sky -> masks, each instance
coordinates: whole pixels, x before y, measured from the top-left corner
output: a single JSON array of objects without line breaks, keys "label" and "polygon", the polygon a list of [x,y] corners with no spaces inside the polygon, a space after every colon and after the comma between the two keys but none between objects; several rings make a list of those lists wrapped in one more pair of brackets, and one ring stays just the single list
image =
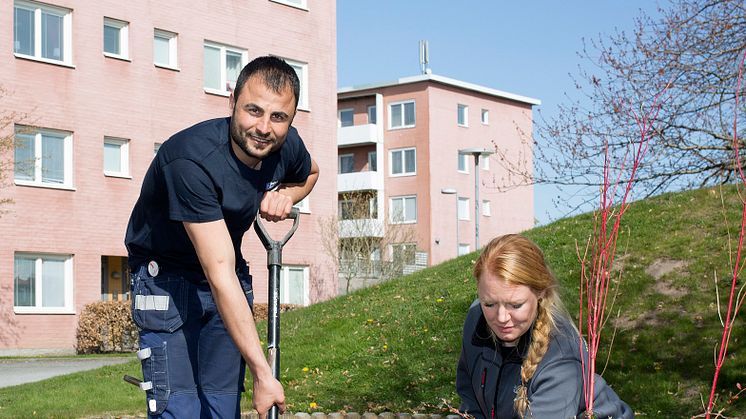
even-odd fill
[{"label": "sky", "polygon": [[[419,40],[427,40],[429,48],[429,66],[435,74],[541,100],[540,110],[545,117],[556,115],[557,105],[568,102],[566,95],[577,96],[570,74],[577,74],[578,65],[589,66],[577,54],[583,47],[583,39],[590,40],[619,31],[632,32],[635,18],[642,12],[655,16],[659,2],[655,0],[457,0],[337,0],[337,52],[338,88],[392,80],[420,74],[419,55]],[[540,225],[565,216],[573,205],[555,207],[551,198],[568,194],[550,186],[536,186],[535,191],[535,217]],[[580,208],[586,211],[594,208]]]}]

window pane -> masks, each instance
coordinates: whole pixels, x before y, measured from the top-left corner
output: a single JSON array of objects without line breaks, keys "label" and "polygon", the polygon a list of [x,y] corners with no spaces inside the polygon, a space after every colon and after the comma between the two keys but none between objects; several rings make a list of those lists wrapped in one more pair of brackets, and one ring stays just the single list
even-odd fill
[{"label": "window pane", "polygon": [[298,106],[302,107],[306,105],[305,100],[305,96],[304,92],[307,87],[303,85],[304,83],[304,79],[303,75],[304,67],[290,63],[288,63],[295,71],[297,76],[299,79],[300,88],[299,91]]},{"label": "window pane", "polygon": [[401,174],[402,172],[402,152],[400,151],[395,151],[393,152],[392,153],[392,174]]},{"label": "window pane", "polygon": [[403,211],[404,209],[403,204],[403,200],[402,198],[392,199],[392,212],[391,217],[393,221],[402,221],[403,219]]},{"label": "window pane", "polygon": [[171,65],[170,58],[169,39],[155,34],[154,39],[154,63],[162,65]]},{"label": "window pane", "polygon": [[340,173],[352,173],[354,170],[354,157],[352,156],[340,156],[340,168],[339,166]]},{"label": "window pane", "polygon": [[376,115],[377,109],[376,111],[376,106],[369,106],[368,109],[368,123],[372,124],[376,124],[377,123],[376,119]]},{"label": "window pane", "polygon": [[16,133],[15,138],[14,165],[14,178],[17,180],[34,180],[35,163],[34,152],[34,135]]},{"label": "window pane", "polygon": [[121,145],[113,143],[104,143],[104,170],[107,172],[121,172]]},{"label": "window pane", "polygon": [[56,183],[60,184],[64,183],[64,138],[59,136],[47,134],[42,134],[42,154],[41,158],[42,180],[43,183]]},{"label": "window pane", "polygon": [[35,260],[31,258],[20,257],[16,256],[14,270],[14,306],[35,306]]},{"label": "window pane", "polygon": [[469,220],[469,199],[467,198],[458,198],[458,218],[461,220]]},{"label": "window pane", "polygon": [[370,152],[368,155],[369,166],[369,170],[372,171],[377,171],[377,153],[375,152]]},{"label": "window pane", "polygon": [[242,57],[240,53],[237,53],[228,51],[226,54],[226,86],[225,90],[232,90],[235,86],[237,80],[242,68]]},{"label": "window pane", "polygon": [[120,43],[120,28],[104,24],[104,51],[108,53],[115,54],[121,54]]},{"label": "window pane", "polygon": [[459,126],[460,125],[465,125],[466,123],[466,114],[465,116],[466,111],[466,107],[463,105],[458,105],[457,117]]},{"label": "window pane", "polygon": [[340,123],[341,127],[353,126],[353,122],[354,112],[351,110],[342,110],[344,111],[340,111]]},{"label": "window pane", "polygon": [[408,173],[415,173],[416,169],[415,168],[415,152],[414,148],[409,150],[405,150],[404,155],[405,153],[405,172]]},{"label": "window pane", "polygon": [[404,212],[406,221],[412,221],[416,220],[416,198],[410,197],[405,199],[405,208]]},{"label": "window pane", "polygon": [[391,126],[394,127],[398,127],[402,126],[402,107],[400,103],[399,105],[395,105],[391,106]]},{"label": "window pane", "polygon": [[29,55],[34,55],[34,17],[32,11],[16,7],[14,9],[14,52]]},{"label": "window pane", "polygon": [[44,11],[42,11],[42,57],[61,61],[64,55],[63,46],[63,17]]},{"label": "window pane", "polygon": [[404,124],[408,126],[410,125],[414,125],[415,123],[415,106],[414,102],[412,102],[404,104],[404,113],[405,111],[404,120]]},{"label": "window pane", "polygon": [[64,282],[64,261],[58,260],[43,260],[42,265],[42,307],[65,307]]},{"label": "window pane", "polygon": [[468,171],[467,170],[466,159],[466,155],[459,154],[458,157],[458,170],[464,172]]},{"label": "window pane", "polygon": [[281,288],[281,301],[286,304],[303,305],[305,293],[304,284],[304,270],[301,268],[288,268],[287,273],[288,277],[284,284],[282,284],[287,286]]},{"label": "window pane", "polygon": [[221,76],[220,67],[220,50],[217,48],[209,46],[204,46],[204,87],[214,89],[220,89],[220,80]]}]

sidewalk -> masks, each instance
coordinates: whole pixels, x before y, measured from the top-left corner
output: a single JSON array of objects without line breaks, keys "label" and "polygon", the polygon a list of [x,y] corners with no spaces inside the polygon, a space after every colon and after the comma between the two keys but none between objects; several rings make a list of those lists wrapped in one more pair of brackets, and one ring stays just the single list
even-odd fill
[{"label": "sidewalk", "polygon": [[134,356],[123,356],[121,357],[81,358],[22,358],[0,359],[0,388],[38,381],[57,376],[88,370],[99,368],[104,366],[124,363],[136,359]]}]

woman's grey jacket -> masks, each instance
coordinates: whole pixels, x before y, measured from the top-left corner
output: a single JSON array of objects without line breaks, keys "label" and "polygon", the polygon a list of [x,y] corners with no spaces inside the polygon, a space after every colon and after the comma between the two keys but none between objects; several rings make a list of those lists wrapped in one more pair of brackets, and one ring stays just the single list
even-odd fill
[{"label": "woman's grey jacket", "polygon": [[[506,347],[494,342],[478,300],[470,307],[464,326],[462,349],[457,371],[456,384],[457,391],[462,401],[459,410],[476,417],[490,419],[519,418],[513,409],[515,392],[520,383],[520,370],[530,342],[531,329],[521,337],[517,346]],[[549,347],[527,387],[530,406],[525,418],[573,418],[585,411],[585,400],[583,392],[583,380],[578,333],[567,318],[556,319],[556,330],[552,330]],[[600,376],[596,375],[594,390],[594,413],[596,418],[634,418],[634,412],[617,395]],[[587,361],[587,354],[584,349],[584,356]]]}]

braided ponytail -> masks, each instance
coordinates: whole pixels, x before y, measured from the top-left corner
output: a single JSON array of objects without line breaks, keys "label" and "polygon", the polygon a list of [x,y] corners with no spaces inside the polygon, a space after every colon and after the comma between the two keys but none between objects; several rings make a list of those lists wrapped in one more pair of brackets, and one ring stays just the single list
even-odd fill
[{"label": "braided ponytail", "polygon": [[524,360],[521,369],[521,383],[517,390],[516,397],[514,400],[514,408],[521,418],[526,417],[527,410],[530,410],[530,404],[528,398],[527,383],[533,376],[538,366],[548,349],[550,338],[550,332],[552,328],[552,320],[549,309],[546,306],[543,299],[539,300],[537,317],[533,329],[531,336],[531,341],[526,358]]}]

